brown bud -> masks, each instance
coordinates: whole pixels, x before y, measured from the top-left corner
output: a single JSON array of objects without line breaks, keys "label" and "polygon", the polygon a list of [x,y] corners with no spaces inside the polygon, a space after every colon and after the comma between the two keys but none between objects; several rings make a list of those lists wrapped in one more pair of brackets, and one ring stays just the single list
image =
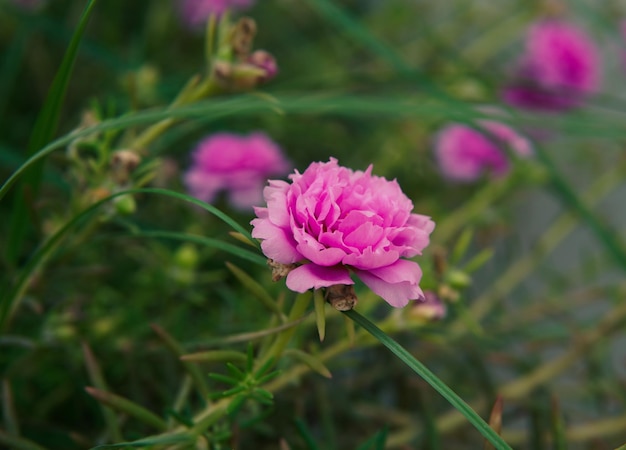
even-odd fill
[{"label": "brown bud", "polygon": [[141,161],[140,155],[130,150],[119,150],[114,152],[111,161],[112,174],[115,181],[120,184],[126,183],[133,171],[134,171]]},{"label": "brown bud", "polygon": [[334,285],[326,288],[325,297],[326,301],[331,304],[332,307],[339,311],[347,311],[353,309],[356,305],[358,301],[353,285]]},{"label": "brown bud", "polygon": [[230,42],[233,51],[239,58],[245,58],[250,52],[257,29],[256,23],[252,18],[244,17],[237,22],[233,28]]},{"label": "brown bud", "polygon": [[290,271],[298,267],[298,264],[285,264],[276,262],[272,259],[268,259],[267,262],[268,266],[272,269],[272,281],[276,282],[283,278],[287,276]]}]

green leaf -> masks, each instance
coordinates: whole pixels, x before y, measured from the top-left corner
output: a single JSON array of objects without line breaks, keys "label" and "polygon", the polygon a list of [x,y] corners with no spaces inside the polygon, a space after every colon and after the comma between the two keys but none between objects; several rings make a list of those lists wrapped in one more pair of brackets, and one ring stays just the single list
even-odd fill
[{"label": "green leaf", "polygon": [[323,376],[330,379],[332,375],[328,368],[316,357],[305,352],[297,349],[290,348],[284,351],[284,355],[287,356],[293,357],[308,366],[313,370]]},{"label": "green leaf", "polygon": [[[260,284],[244,271],[233,264],[228,262],[225,263],[228,268],[247,290],[269,310],[278,316],[283,323],[287,320],[281,309],[271,296]],[[262,265],[266,266],[266,259]]]},{"label": "green leaf", "polygon": [[551,412],[552,438],[553,446],[554,450],[567,450],[567,440],[565,427],[563,419],[561,414],[560,409],[559,403],[556,397],[553,397],[551,403]]},{"label": "green leaf", "polygon": [[180,358],[183,366],[193,381],[204,399],[208,398],[209,394],[209,388],[198,366],[190,362],[182,360],[182,356],[184,355],[184,349],[179,343],[162,328],[155,324],[150,324],[153,330],[166,346],[176,357]]},{"label": "green leaf", "polygon": [[[108,387],[101,370],[100,366],[91,349],[87,343],[83,342],[82,347],[83,355],[89,378],[92,384],[97,387],[100,391],[104,392],[108,390]],[[108,432],[113,440],[121,440],[122,436],[116,415],[112,409],[101,403],[101,409]]]},{"label": "green leaf", "polygon": [[165,231],[147,230],[139,230],[132,232],[132,236],[138,236],[169,239],[182,241],[193,242],[230,253],[236,256],[254,263],[263,267],[267,267],[266,259],[258,254],[241,248],[218,239],[183,233]]},{"label": "green leaf", "polygon": [[498,450],[511,450],[511,448],[475,411],[433,373],[429,369],[416,359],[403,347],[366,318],[354,310],[344,311],[345,315],[362,327],[385,346],[410,368],[427,382],[438,392],[455,408]]},{"label": "green leaf", "polygon": [[85,389],[90,395],[100,402],[114,409],[127,414],[130,416],[135,418],[144,423],[161,431],[165,431],[167,427],[165,420],[143,407],[129,400],[118,395],[87,386]]},{"label": "green leaf", "polygon": [[320,289],[319,289],[314,292],[314,306],[316,317],[316,324],[319,336],[320,341],[323,341],[325,337],[325,323],[326,325],[325,316],[325,309],[326,301],[322,292]]},{"label": "green leaf", "polygon": [[95,450],[115,448],[132,447],[134,448],[147,447],[159,445],[180,444],[185,443],[194,443],[197,439],[188,433],[179,433],[177,434],[164,434],[164,435],[148,437],[133,441],[101,445],[94,447],[90,450]]},{"label": "green leaf", "polygon": [[246,361],[246,354],[241,352],[236,351],[224,350],[209,350],[211,351],[206,351],[182,355],[180,358],[182,361],[197,362],[205,362],[228,361]]},{"label": "green leaf", "polygon": [[385,427],[379,431],[373,436],[364,443],[357,448],[357,450],[371,450],[369,449],[378,450],[384,450],[385,448],[386,439],[388,434],[388,429],[389,428]]},{"label": "green leaf", "polygon": [[[61,108],[65,97],[70,77],[76,58],[81,40],[90,15],[96,3],[96,0],[89,0],[85,8],[56,75],[52,83],[46,99],[32,131],[27,153],[29,156],[34,155],[51,140],[57,129]],[[43,171],[43,161],[33,165],[30,171],[26,174],[22,187],[16,194],[7,241],[6,254],[7,260],[12,264],[18,256],[23,241],[29,228],[28,205],[34,201],[38,191]]]},{"label": "green leaf", "polygon": [[153,188],[143,188],[120,191],[93,204],[74,217],[62,227],[38,248],[24,266],[13,287],[2,290],[5,294],[0,300],[0,330],[5,329],[8,322],[17,308],[26,290],[29,281],[36,271],[42,267],[53,251],[60,243],[67,233],[88,217],[101,206],[117,197],[129,194],[139,194],[137,193],[164,195],[194,204],[206,210],[243,234],[250,235],[247,231],[231,218],[214,207],[190,196],[169,190]]},{"label": "green leaf", "polygon": [[39,445],[34,442],[24,438],[8,434],[2,430],[0,430],[0,443],[8,448],[14,450],[46,450],[45,448]]}]

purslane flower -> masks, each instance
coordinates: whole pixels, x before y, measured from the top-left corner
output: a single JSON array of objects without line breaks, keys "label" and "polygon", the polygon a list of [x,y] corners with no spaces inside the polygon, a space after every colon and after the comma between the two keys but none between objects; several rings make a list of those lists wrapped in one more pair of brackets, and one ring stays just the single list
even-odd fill
[{"label": "purslane flower", "polygon": [[262,193],[264,184],[270,176],[280,176],[286,174],[292,167],[279,146],[263,133],[257,132],[246,136],[242,136],[229,133],[218,133],[208,137],[200,142],[192,154],[193,163],[184,176],[184,182],[191,195],[206,202],[212,202],[220,191],[226,192],[230,201],[236,208],[244,210],[262,204]]},{"label": "purslane flower", "polygon": [[486,173],[498,177],[508,173],[510,165],[508,155],[503,148],[508,147],[520,157],[526,157],[532,155],[532,148],[528,140],[523,137],[506,125],[492,121],[481,121],[477,124],[484,128],[485,133],[465,125],[457,124],[448,125],[438,133],[435,143],[435,157],[442,175],[451,180],[463,182],[471,182],[478,179]]},{"label": "purslane flower", "polygon": [[180,12],[182,18],[189,26],[194,27],[200,26],[206,22],[212,14],[220,17],[227,9],[246,9],[254,4],[254,0],[173,0],[178,4]]},{"label": "purslane flower", "polygon": [[533,25],[528,32],[525,44],[525,51],[519,60],[516,69],[515,80],[503,90],[504,100],[514,106],[525,108],[552,111],[563,110],[579,106],[585,98],[599,89],[601,78],[601,64],[599,51],[589,36],[577,26],[559,19],[547,19]]},{"label": "purslane flower", "polygon": [[340,166],[335,158],[331,158],[329,162],[314,162],[302,173],[296,172],[289,176],[291,183],[271,179],[263,191],[267,206],[255,208],[257,218],[251,222],[253,226],[252,236],[261,240],[263,253],[275,263],[292,266],[286,277],[287,287],[296,292],[354,284],[350,274],[356,275],[373,291],[394,307],[403,307],[410,301],[424,298],[419,285],[422,273],[418,263],[406,259],[420,254],[429,243],[429,236],[436,225],[428,216],[412,213],[413,203],[401,190],[396,180],[390,181],[382,177],[372,175],[372,165],[365,171],[356,171]]}]

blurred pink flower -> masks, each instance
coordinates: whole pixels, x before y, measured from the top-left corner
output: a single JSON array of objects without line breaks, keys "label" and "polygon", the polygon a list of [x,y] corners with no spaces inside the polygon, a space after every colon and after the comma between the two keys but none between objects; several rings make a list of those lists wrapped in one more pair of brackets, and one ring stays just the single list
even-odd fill
[{"label": "blurred pink flower", "polygon": [[184,21],[189,25],[193,27],[199,26],[205,23],[212,14],[219,16],[223,14],[228,9],[245,9],[251,6],[255,0],[174,0],[178,3],[180,12]]},{"label": "blurred pink flower", "polygon": [[475,181],[487,172],[497,176],[502,176],[509,172],[509,162],[506,152],[501,146],[507,146],[521,157],[526,157],[532,154],[532,149],[529,141],[504,124],[491,121],[482,121],[477,123],[486,130],[486,134],[462,124],[452,124],[447,126],[438,133],[435,144],[435,156],[442,174],[452,180],[467,182]]},{"label": "blurred pink flower", "polygon": [[243,210],[262,203],[262,195],[263,187],[269,176],[278,176],[286,174],[292,167],[283,154],[279,146],[262,133],[258,132],[243,136],[227,133],[218,133],[202,140],[192,154],[193,163],[184,176],[184,182],[191,195],[206,202],[212,202],[220,190],[227,192],[231,203],[236,207]]},{"label": "blurred pink flower", "polygon": [[424,291],[424,297],[423,301],[415,302],[413,306],[408,312],[410,317],[422,321],[433,321],[440,320],[446,317],[447,312],[447,308],[438,295],[431,291]]},{"label": "blurred pink flower", "polygon": [[515,80],[503,92],[504,100],[512,105],[525,108],[557,111],[578,106],[585,97],[599,89],[601,76],[601,64],[599,51],[586,33],[574,25],[561,20],[549,19],[534,24],[530,29],[526,39],[525,52],[518,61]]},{"label": "blurred pink flower", "polygon": [[419,255],[429,243],[429,236],[436,225],[429,217],[412,213],[413,203],[403,194],[396,180],[391,181],[371,174],[372,165],[365,171],[354,171],[338,165],[337,159],[331,158],[328,163],[314,162],[301,174],[297,171],[289,177],[292,183],[271,180],[263,192],[268,207],[254,209],[258,217],[251,222],[254,227],[252,236],[262,240],[261,246],[266,256],[278,263],[299,265],[288,273],[286,281],[288,288],[297,292],[339,285],[352,285],[351,272],[357,276],[373,291],[394,307],[404,307],[409,300],[424,298],[419,283],[422,273],[417,263],[403,259]]}]

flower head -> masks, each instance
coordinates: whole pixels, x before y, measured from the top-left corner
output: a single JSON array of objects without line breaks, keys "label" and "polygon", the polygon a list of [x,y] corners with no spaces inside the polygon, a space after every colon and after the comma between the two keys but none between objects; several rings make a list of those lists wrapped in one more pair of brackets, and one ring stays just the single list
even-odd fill
[{"label": "flower head", "polygon": [[262,194],[263,186],[269,176],[273,176],[286,174],[291,167],[278,145],[262,133],[258,132],[245,136],[227,133],[218,133],[202,140],[192,154],[193,164],[184,176],[184,182],[191,194],[195,197],[207,202],[212,202],[220,190],[228,193],[231,204],[240,209],[247,209],[262,202]]},{"label": "flower head", "polygon": [[525,51],[517,65],[516,80],[504,90],[504,100],[513,105],[526,108],[556,111],[578,106],[584,98],[599,88],[601,75],[601,64],[599,58],[599,51],[586,33],[574,25],[558,19],[547,19],[532,26],[527,34]]},{"label": "flower head", "polygon": [[196,27],[205,23],[212,14],[220,16],[228,9],[245,9],[253,5],[254,0],[175,0],[179,5],[180,12],[183,19],[189,26]]},{"label": "flower head", "polygon": [[352,272],[377,294],[394,307],[404,307],[409,300],[424,298],[419,283],[422,273],[417,263],[404,259],[419,255],[429,242],[429,236],[435,225],[429,217],[412,213],[413,204],[400,189],[398,183],[371,174],[372,165],[365,171],[354,171],[338,165],[337,159],[331,158],[329,162],[314,162],[302,173],[296,172],[290,176],[291,182],[271,180],[263,192],[268,207],[254,208],[258,217],[251,222],[254,227],[252,236],[262,240],[261,246],[266,256],[275,262],[283,264],[302,263],[287,274],[287,288],[297,292],[340,285],[353,285]]},{"label": "flower head", "polygon": [[480,121],[479,125],[485,129],[485,133],[461,124],[450,124],[440,131],[436,139],[435,148],[435,154],[440,170],[445,177],[456,181],[470,182],[479,179],[486,171],[496,176],[502,176],[509,172],[509,163],[507,155],[502,146],[507,146],[519,156],[524,157],[532,155],[532,149],[529,141],[504,124],[491,121]]}]

